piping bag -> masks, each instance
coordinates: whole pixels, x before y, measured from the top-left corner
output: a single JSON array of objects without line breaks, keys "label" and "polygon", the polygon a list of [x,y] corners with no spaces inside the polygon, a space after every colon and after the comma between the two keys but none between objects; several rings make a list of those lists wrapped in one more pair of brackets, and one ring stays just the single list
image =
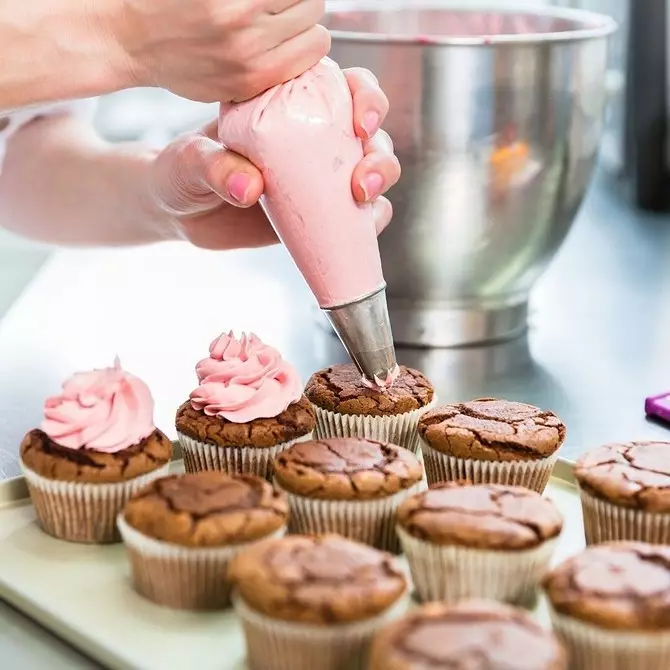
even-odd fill
[{"label": "piping bag", "polygon": [[372,206],[356,204],[351,191],[352,173],[363,156],[362,142],[354,132],[352,96],[343,73],[334,61],[324,58],[307,72],[252,99],[239,103],[221,103],[219,122],[219,137],[224,146],[250,160],[263,174],[266,189],[259,202],[276,232],[368,385],[382,388],[392,385],[398,374]]}]

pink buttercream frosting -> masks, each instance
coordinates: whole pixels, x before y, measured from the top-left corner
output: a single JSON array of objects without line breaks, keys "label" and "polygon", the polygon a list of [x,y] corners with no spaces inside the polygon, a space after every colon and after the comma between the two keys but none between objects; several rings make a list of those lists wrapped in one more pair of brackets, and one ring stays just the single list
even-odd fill
[{"label": "pink buttercream frosting", "polygon": [[276,349],[265,344],[254,334],[244,335],[238,340],[231,331],[218,337],[210,346],[210,356],[197,364],[196,371],[200,385],[190,395],[192,407],[210,416],[218,416],[235,423],[245,423],[261,418],[271,418],[277,416],[302,397],[303,385],[295,368],[285,361]]},{"label": "pink buttercream frosting", "polygon": [[113,367],[75,374],[62,385],[62,394],[46,399],[42,429],[57,445],[73,449],[87,449],[109,453],[118,452],[140,442],[155,431],[153,420],[154,402],[147,385],[138,378],[122,370],[118,358]]}]

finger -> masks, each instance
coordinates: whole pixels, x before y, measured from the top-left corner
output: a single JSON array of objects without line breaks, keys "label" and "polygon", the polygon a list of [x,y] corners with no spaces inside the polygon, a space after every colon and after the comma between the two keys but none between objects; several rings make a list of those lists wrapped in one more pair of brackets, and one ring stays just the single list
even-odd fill
[{"label": "finger", "polygon": [[377,79],[368,69],[355,67],[345,70],[344,73],[350,88],[352,95],[354,110],[354,127],[357,134],[362,140],[372,138],[382,124],[389,110],[389,102],[387,97],[380,87]]},{"label": "finger", "polygon": [[391,221],[393,213],[392,203],[386,198],[381,196],[372,204],[377,235],[378,235],[388,226]]},{"label": "finger", "polygon": [[274,15],[267,14],[259,21],[257,30],[258,40],[262,40],[266,35],[271,37],[273,43],[266,45],[270,48],[274,47],[297,36],[315,26],[325,16],[325,0],[302,0]]},{"label": "finger", "polygon": [[365,157],[357,166],[352,177],[352,191],[355,199],[361,203],[373,201],[397,183],[401,174],[400,165],[395,155],[372,153]]},{"label": "finger", "polygon": [[[293,38],[266,52],[258,58],[252,69],[260,74],[250,83],[249,88],[258,91],[266,90],[280,82],[286,82],[307,71],[327,55],[330,49],[330,34],[327,29],[320,25],[315,25]],[[234,101],[238,102],[252,96],[246,96]]]},{"label": "finger", "polygon": [[364,155],[367,155],[371,153],[376,153],[392,155],[394,154],[394,144],[389,134],[384,129],[379,129],[372,138],[363,142]]}]

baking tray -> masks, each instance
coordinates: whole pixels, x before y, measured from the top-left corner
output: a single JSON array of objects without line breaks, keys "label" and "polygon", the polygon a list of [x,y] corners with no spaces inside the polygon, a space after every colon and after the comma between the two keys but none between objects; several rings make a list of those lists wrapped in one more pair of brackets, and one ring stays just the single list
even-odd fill
[{"label": "baking tray", "polygon": [[[154,605],[135,593],[129,583],[129,572],[123,545],[98,546],[73,544],[54,539],[43,533],[37,525],[24,480],[20,477],[0,483],[0,597],[88,655],[113,670],[181,670],[194,667],[200,670],[246,670],[244,643],[241,629],[232,611],[209,613],[193,613],[174,611]],[[556,563],[584,548],[581,507],[569,463],[559,460],[546,491],[562,511],[566,525],[553,558]],[[545,603],[540,600],[534,614],[544,624],[549,625]],[[171,468],[176,472],[182,471],[182,461],[174,461]]]}]

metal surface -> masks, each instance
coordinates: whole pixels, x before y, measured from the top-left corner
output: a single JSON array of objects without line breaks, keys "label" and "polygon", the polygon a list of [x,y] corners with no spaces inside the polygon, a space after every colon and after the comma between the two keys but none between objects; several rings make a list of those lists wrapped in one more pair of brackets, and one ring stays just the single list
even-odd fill
[{"label": "metal surface", "polygon": [[496,340],[520,334],[525,329],[528,293],[565,238],[589,182],[602,129],[608,47],[607,37],[615,27],[610,18],[576,10],[554,8],[485,10],[454,9],[459,3],[399,0],[379,6],[376,2],[334,2],[326,25],[333,31],[332,57],[343,67],[364,66],[375,72],[392,105],[385,126],[392,137],[404,172],[401,181],[389,194],[394,207],[394,224],[381,235],[380,242],[393,332],[397,343],[448,346]]},{"label": "metal surface", "polygon": [[385,288],[352,303],[327,310],[323,310],[348,353],[362,374],[372,382],[387,381],[390,374],[396,370],[397,364],[387,305]]}]

